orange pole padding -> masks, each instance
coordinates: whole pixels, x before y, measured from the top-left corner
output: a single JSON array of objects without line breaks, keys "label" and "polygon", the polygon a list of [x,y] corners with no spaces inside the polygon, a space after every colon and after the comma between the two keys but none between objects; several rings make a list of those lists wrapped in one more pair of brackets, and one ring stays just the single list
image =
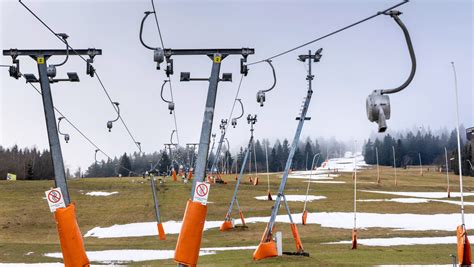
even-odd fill
[{"label": "orange pole padding", "polygon": [[448,189],[447,193],[448,191],[448,198],[450,198],[450,190]]},{"label": "orange pole padding", "polygon": [[174,260],[178,263],[185,265],[196,266],[198,260],[201,242],[207,211],[207,205],[202,205],[201,203],[188,200],[184,215],[181,229],[179,234],[175,251]]},{"label": "orange pole padding", "polygon": [[302,245],[299,234],[297,228],[296,224],[292,223],[291,225],[290,223],[292,233],[295,241],[296,247],[297,252],[304,251],[303,245]]},{"label": "orange pole padding", "polygon": [[173,181],[175,181],[176,183],[177,179],[176,171],[173,169],[172,171],[172,175]]},{"label": "orange pole padding", "polygon": [[357,231],[358,230],[354,229],[352,231],[352,244],[351,249],[357,249]]},{"label": "orange pole padding", "polygon": [[278,256],[277,247],[276,249],[276,244],[271,238],[269,242],[261,242],[253,254],[253,260],[259,260],[271,257],[275,257]]},{"label": "orange pole padding", "polygon": [[55,218],[60,241],[61,249],[63,255],[64,265],[67,267],[76,267],[89,266],[89,261],[87,257],[81,233],[77,222],[76,215],[75,203],[71,203],[65,208],[57,208],[54,214]]},{"label": "orange pole padding", "polygon": [[193,172],[191,169],[188,173],[188,180],[192,180],[193,176]]},{"label": "orange pole padding", "polygon": [[232,221],[229,221],[225,220],[220,227],[220,231],[226,231],[234,228],[233,223],[232,225]]},{"label": "orange pole padding", "polygon": [[253,182],[254,186],[258,185],[259,179],[260,178],[256,177],[255,176],[254,183]]},{"label": "orange pole padding", "polygon": [[268,200],[270,201],[274,200],[272,198],[272,196],[269,190],[268,192]]},{"label": "orange pole padding", "polygon": [[235,178],[236,182],[238,180],[238,176],[236,174]]},{"label": "orange pole padding", "polygon": [[249,183],[253,184],[253,180],[252,177],[249,177]]},{"label": "orange pole padding", "polygon": [[241,210],[239,210],[239,213],[242,224],[243,226],[247,225],[245,223],[244,216]]},{"label": "orange pole padding", "polygon": [[164,229],[162,223],[160,222],[161,223],[157,223],[157,225],[159,237],[160,240],[166,240],[166,237]]},{"label": "orange pole padding", "polygon": [[462,266],[470,266],[472,263],[471,250],[469,241],[465,230],[464,225],[459,225],[457,228],[457,249],[458,261],[461,267]]},{"label": "orange pole padding", "polygon": [[305,210],[304,211],[302,215],[302,225],[306,225],[307,218],[308,212],[309,211]]}]

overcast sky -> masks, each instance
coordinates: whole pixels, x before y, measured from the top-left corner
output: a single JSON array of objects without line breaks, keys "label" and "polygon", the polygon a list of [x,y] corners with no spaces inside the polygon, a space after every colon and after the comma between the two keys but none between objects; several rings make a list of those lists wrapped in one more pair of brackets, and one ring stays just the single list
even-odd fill
[{"label": "overcast sky", "polygon": [[[297,56],[322,47],[324,51],[322,61],[313,65],[315,90],[309,111],[312,120],[305,123],[302,136],[333,136],[341,140],[364,140],[378,127],[366,119],[365,99],[372,90],[397,87],[406,79],[410,70],[410,60],[402,31],[389,16],[380,16],[358,26],[274,60],[278,81],[275,89],[269,93],[264,108],[257,104],[255,95],[258,90],[267,89],[272,82],[271,70],[266,63],[251,66],[248,77],[244,78],[240,94],[245,106],[245,113],[259,114],[255,134],[256,138],[292,138],[297,124],[295,120],[307,88],[304,64],[296,60]],[[152,152],[163,148],[163,143],[168,143],[174,125],[166,103],[161,101],[159,92],[165,73],[155,69],[152,52],[142,47],[138,39],[139,27],[144,11],[151,10],[150,1],[41,1],[23,0],[26,4],[57,32],[65,32],[70,35],[69,42],[76,49],[93,47],[103,49],[103,55],[96,57],[94,64],[113,100],[119,102],[123,117],[136,139],[142,143],[143,151]],[[255,48],[256,54],[249,57],[249,61],[263,59],[366,17],[395,4],[398,0],[328,1],[155,1],[165,46],[169,48]],[[455,103],[451,61],[455,61],[458,73],[461,121],[467,127],[474,125],[473,90],[473,4],[472,0],[429,1],[413,0],[399,8],[404,14],[400,17],[409,29],[415,50],[418,66],[414,80],[406,90],[391,96],[392,112],[388,125],[390,129],[399,130],[421,126],[437,129],[455,127]],[[135,151],[136,147],[120,123],[115,124],[111,133],[107,131],[106,122],[116,116],[97,80],[86,76],[84,61],[72,56],[65,66],[58,68],[58,77],[66,77],[66,72],[77,71],[81,79],[81,83],[59,83],[52,86],[54,103],[62,112],[107,153],[112,156]],[[2,68],[0,78],[0,144],[8,147],[14,145],[47,148],[48,144],[41,98],[25,81],[9,78],[7,68]],[[173,89],[181,144],[198,142],[208,86],[206,82],[180,83],[179,76],[180,71],[190,71],[192,77],[209,77],[211,61],[205,56],[175,56],[174,61]],[[0,28],[1,48],[64,48],[62,44],[16,1],[0,0]],[[218,121],[229,116],[239,79],[239,56],[230,56],[223,61],[221,72],[232,72],[234,82],[219,84],[214,129],[218,133]],[[72,135],[69,144],[61,142],[66,165],[72,168],[89,165],[94,160],[94,149],[68,125],[64,123],[61,130]],[[235,129],[229,127],[228,138],[234,150],[248,141],[249,127],[243,118]],[[147,42],[156,46],[159,41],[156,26],[151,16],[145,26],[144,35]],[[38,74],[34,61],[28,58],[21,58],[21,72]],[[0,64],[10,64],[12,59],[2,56]],[[52,57],[48,63],[57,63],[63,59]]]}]

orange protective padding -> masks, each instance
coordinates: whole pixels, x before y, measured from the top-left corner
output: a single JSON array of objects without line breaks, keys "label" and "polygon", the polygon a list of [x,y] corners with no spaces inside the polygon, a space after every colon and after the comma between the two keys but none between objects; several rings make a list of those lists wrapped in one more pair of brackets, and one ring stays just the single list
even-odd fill
[{"label": "orange protective padding", "polygon": [[457,228],[457,248],[458,260],[459,264],[463,266],[472,264],[470,244],[466,233],[463,225],[459,225]]},{"label": "orange protective padding", "polygon": [[249,177],[249,183],[253,184],[253,180],[252,177]]},{"label": "orange protective padding", "polygon": [[245,223],[244,216],[242,212],[243,211],[239,211],[240,218],[243,226],[247,225]]},{"label": "orange protective padding", "polygon": [[194,266],[197,264],[206,216],[207,210],[207,205],[203,205],[199,202],[193,202],[192,200],[188,200],[184,215],[181,229],[176,246],[174,259],[177,263]]},{"label": "orange protective padding", "polygon": [[235,178],[236,182],[238,180],[238,176],[236,174]]},{"label": "orange protective padding", "polygon": [[272,198],[272,196],[269,190],[268,192],[268,200],[270,201],[274,200]]},{"label": "orange protective padding", "polygon": [[173,181],[177,181],[177,177],[176,172],[175,170],[172,170],[172,175]]},{"label": "orange protective padding", "polygon": [[[261,243],[265,243],[267,242],[266,240],[266,236],[268,229],[268,223],[267,225],[261,239]],[[275,223],[272,230],[273,233],[275,229]],[[270,235],[270,241],[272,237]]]},{"label": "orange protective padding", "polygon": [[164,229],[162,223],[158,223],[157,225],[159,237],[160,240],[166,240],[166,237]]},{"label": "orange protective padding", "polygon": [[256,177],[255,176],[254,183],[253,182],[254,186],[258,185],[259,179],[260,178]]},{"label": "orange protective padding", "polygon": [[278,256],[277,248],[276,247],[276,243],[272,240],[268,241],[270,242],[261,242],[253,254],[253,260],[259,260],[271,257],[275,257]]},{"label": "orange protective padding", "polygon": [[357,231],[358,230],[354,229],[352,231],[352,244],[351,249],[357,249]]},{"label": "orange protective padding", "polygon": [[71,267],[82,266],[89,266],[89,261],[86,254],[82,236],[77,222],[76,216],[75,203],[71,203],[65,208],[57,208],[54,214],[57,226],[60,241],[61,249],[63,255],[64,263],[66,267],[73,266]]},{"label": "orange protective padding", "polygon": [[448,188],[448,198],[450,198],[450,190]]},{"label": "orange protective padding", "polygon": [[296,247],[297,252],[304,251],[303,245],[302,245],[299,234],[297,228],[296,224],[292,223],[294,224],[290,224],[292,233],[295,241]]},{"label": "orange protective padding", "polygon": [[220,227],[220,231],[226,231],[234,228],[232,222],[233,221],[229,221],[225,220]]},{"label": "orange protective padding", "polygon": [[193,172],[191,169],[188,173],[188,179],[191,180],[192,180],[193,176]]},{"label": "orange protective padding", "polygon": [[308,212],[309,211],[305,210],[304,211],[302,215],[302,225],[306,225],[307,218]]}]

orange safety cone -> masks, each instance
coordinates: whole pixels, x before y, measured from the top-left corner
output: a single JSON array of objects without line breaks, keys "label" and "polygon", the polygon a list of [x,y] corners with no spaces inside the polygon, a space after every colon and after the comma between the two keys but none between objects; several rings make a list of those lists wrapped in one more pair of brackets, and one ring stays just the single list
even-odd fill
[{"label": "orange safety cone", "polygon": [[77,222],[76,216],[75,203],[70,203],[67,207],[63,208],[57,208],[54,214],[57,226],[60,242],[61,249],[64,261],[65,266],[89,266],[89,261],[86,254],[85,250],[82,236]]},{"label": "orange safety cone", "polygon": [[188,179],[191,180],[192,180],[193,176],[193,172],[191,169],[188,173]]},{"label": "orange safety cone", "polygon": [[253,184],[254,186],[258,185],[259,180],[258,177],[255,177]]},{"label": "orange safety cone", "polygon": [[268,192],[268,200],[270,201],[274,200],[272,198],[272,196],[269,190]]},{"label": "orange safety cone", "polygon": [[352,245],[351,249],[357,249],[357,231],[358,230],[354,229],[352,231]]},{"label": "orange safety cone", "polygon": [[278,254],[275,241],[270,237],[269,241],[264,240],[266,234],[268,230],[268,223],[262,237],[260,243],[255,251],[254,250],[253,256],[253,260],[259,260],[271,257],[275,257],[279,255]]},{"label": "orange safety cone", "polygon": [[172,175],[173,181],[175,181],[176,183],[177,179],[176,171],[173,169],[172,171]]},{"label": "orange safety cone", "polygon": [[227,214],[224,221],[219,229],[219,230],[223,232],[224,231],[226,231],[234,228],[234,225],[233,225],[231,220],[228,220],[226,219],[231,217]]},{"label": "orange safety cone", "polygon": [[305,210],[304,211],[302,215],[302,225],[306,225],[307,218],[308,212],[309,211]]},{"label": "orange safety cone", "polygon": [[159,237],[160,240],[166,240],[166,237],[164,229],[162,223],[160,222],[161,223],[157,223],[157,225]]},{"label": "orange safety cone", "polygon": [[294,224],[290,224],[292,233],[295,241],[296,249],[299,253],[300,252],[304,251],[304,249],[301,241],[300,238],[297,228],[296,224],[292,223]]},{"label": "orange safety cone", "polygon": [[472,263],[471,251],[470,244],[464,225],[459,225],[457,228],[457,248],[458,262],[460,266],[470,266]]}]

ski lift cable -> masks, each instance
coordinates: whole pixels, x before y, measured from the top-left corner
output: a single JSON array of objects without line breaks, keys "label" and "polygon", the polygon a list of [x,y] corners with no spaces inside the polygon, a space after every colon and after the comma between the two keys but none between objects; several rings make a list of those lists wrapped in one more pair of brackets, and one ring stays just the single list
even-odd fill
[{"label": "ski lift cable", "polygon": [[268,61],[266,60],[271,60],[289,53],[316,42],[331,36],[348,29],[379,16],[380,15],[384,14],[393,9],[405,4],[409,2],[409,0],[404,0],[404,1],[397,4],[384,10],[358,21],[337,30],[322,36],[310,41],[297,46],[272,56],[268,58],[257,61],[247,64],[248,65],[252,65],[262,63]]},{"label": "ski lift cable", "polygon": [[151,0],[152,8],[153,8],[153,12],[155,19],[155,20],[157,27],[162,48],[165,48],[161,32],[158,19],[157,17],[156,8],[155,10],[154,0]]},{"label": "ski lift cable", "polygon": [[[151,0],[152,8],[153,8],[153,12],[158,31],[160,42],[163,49],[165,48],[165,47],[161,31],[159,23],[155,6],[154,1],[155,0]],[[177,121],[176,110],[174,110],[173,113],[173,115],[177,139],[178,144],[178,146],[180,142],[179,140],[178,125]],[[169,79],[169,85],[171,98],[171,102],[174,103],[173,91],[171,79]],[[142,31],[143,25],[143,23],[146,18],[146,16],[145,16],[142,22],[142,26],[140,31]],[[141,39],[141,33],[140,35],[140,41]],[[144,42],[141,43],[144,45],[146,45],[142,43]]]},{"label": "ski lift cable", "polygon": [[[71,51],[77,55],[84,61],[89,64],[91,62],[85,58],[84,57],[84,56],[78,54],[76,50],[65,40],[66,39],[60,36],[62,35],[57,33],[48,25],[35,13],[24,3],[20,0],[19,1],[19,3],[30,13],[44,26],[57,38],[62,42],[68,47],[68,52],[69,50]],[[94,67],[91,72],[97,77],[97,78],[103,90],[112,106],[117,113],[118,115],[118,110],[116,106],[112,100],[108,91],[101,80],[97,71]],[[120,119],[122,123],[131,137],[134,142],[135,145],[140,149],[140,148],[137,143],[137,142],[131,133],[122,117],[120,115]]]},{"label": "ski lift cable", "polygon": [[[95,147],[97,151],[101,152],[104,156],[111,160],[114,160],[105,152],[95,143],[87,136],[71,121],[57,108],[54,106],[55,111],[63,117],[65,121],[69,123],[84,139],[94,147]],[[33,84],[31,83],[29,83],[33,88],[39,95],[42,95],[41,91]],[[119,166],[119,167],[132,173],[136,173],[131,170],[125,167],[121,166]]]}]

